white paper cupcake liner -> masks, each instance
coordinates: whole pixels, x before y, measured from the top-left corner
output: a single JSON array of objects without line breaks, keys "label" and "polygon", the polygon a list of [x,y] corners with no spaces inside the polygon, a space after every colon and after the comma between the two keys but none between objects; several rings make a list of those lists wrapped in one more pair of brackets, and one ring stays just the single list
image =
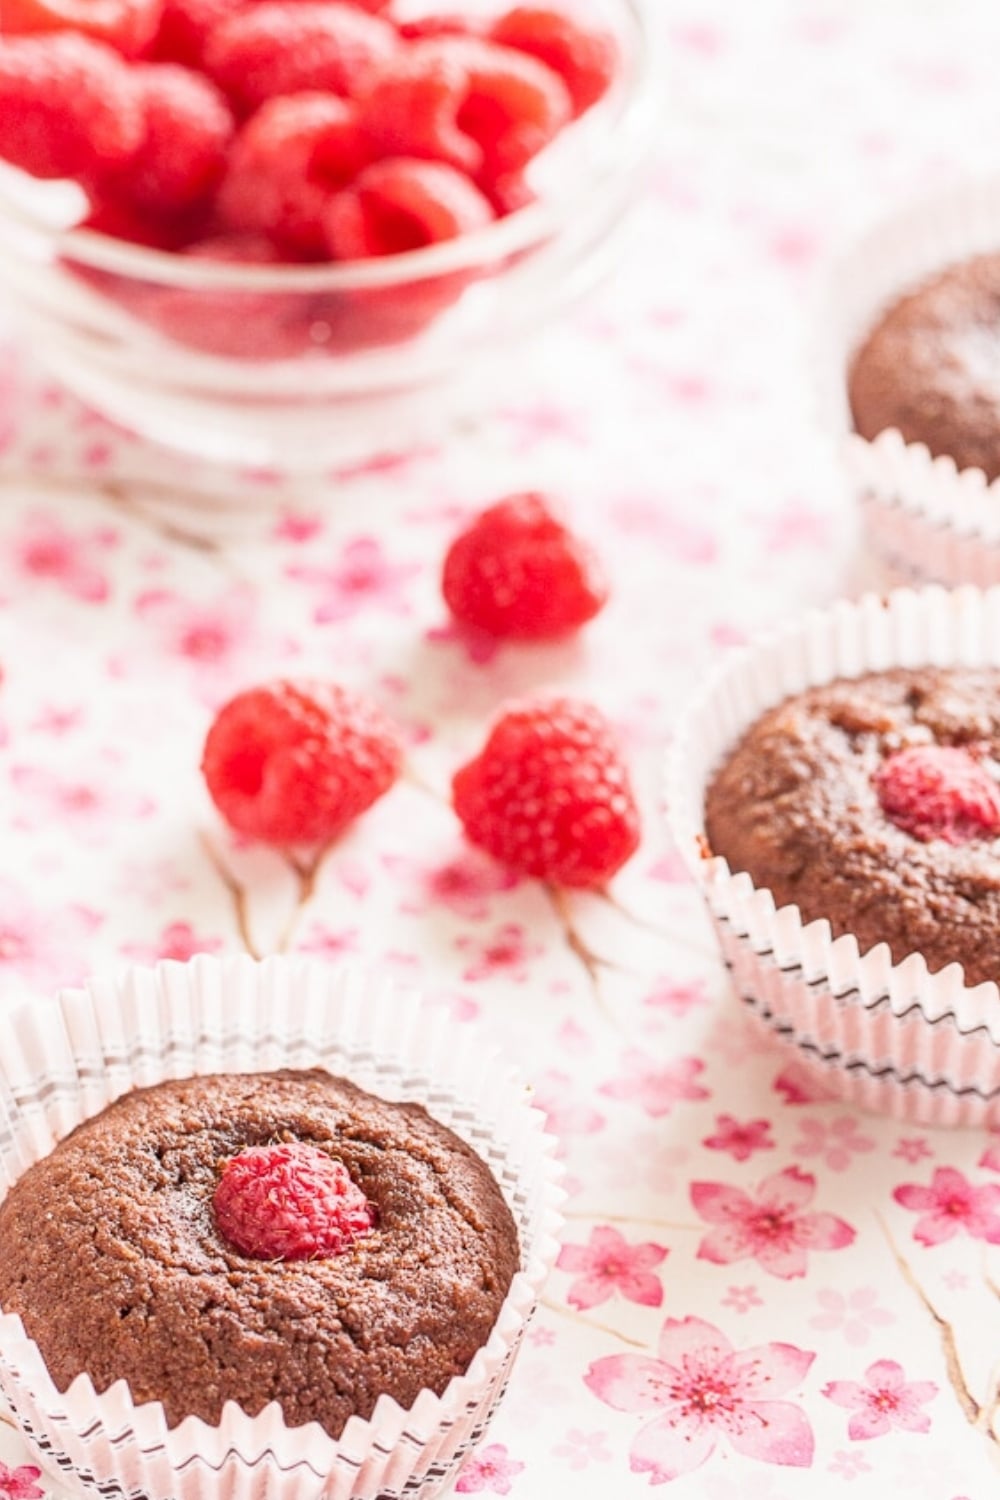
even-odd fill
[{"label": "white paper cupcake liner", "polygon": [[864,1107],[927,1124],[990,1124],[1000,1121],[1000,993],[995,982],[967,987],[959,964],[931,975],[919,954],[894,965],[885,943],[863,954],[852,935],[833,939],[827,921],[805,923],[797,906],[776,907],[771,894],[709,853],[704,834],[704,799],[711,776],[748,727],[769,708],[812,686],[901,666],[1000,666],[1000,589],[904,590],[814,612],[730,658],[680,720],[668,767],[668,808],[674,838],[705,895],[738,997],[758,1025],[811,1070],[826,1090]]},{"label": "white paper cupcake liner", "polygon": [[454,1378],[441,1396],[425,1390],[408,1411],[383,1395],[370,1419],[352,1418],[337,1442],[314,1423],[290,1429],[275,1402],[253,1419],[230,1402],[216,1427],[192,1417],[170,1430],[160,1403],[135,1404],[123,1381],[98,1396],[86,1374],[60,1394],[18,1317],[0,1314],[0,1390],[43,1466],[62,1471],[106,1497],[157,1500],[429,1500],[452,1480],[467,1451],[480,1439],[502,1395],[519,1345],[557,1251],[561,1173],[542,1116],[496,1050],[470,1027],[456,1028],[443,1009],[429,1008],[367,971],[296,960],[198,957],[188,964],[167,963],[60,993],[56,1000],[23,1008],[8,1021],[0,1056],[0,1194],[74,1127],[134,1087],[207,1073],[321,1067],[387,1099],[417,1101],[474,1148],[494,1173],[518,1226],[522,1260],[492,1333],[463,1376]]},{"label": "white paper cupcake liner", "polygon": [[1000,178],[968,180],[914,204],[873,228],[835,267],[819,322],[818,349],[823,417],[835,435],[852,484],[860,498],[868,543],[890,577],[903,581],[988,586],[1000,582],[1000,479],[989,485],[979,469],[959,470],[950,457],[932,458],[923,443],[905,443],[898,430],[888,429],[870,443],[854,432],[846,389],[850,362],[869,331],[894,302],[946,266],[986,251],[1000,251]]}]

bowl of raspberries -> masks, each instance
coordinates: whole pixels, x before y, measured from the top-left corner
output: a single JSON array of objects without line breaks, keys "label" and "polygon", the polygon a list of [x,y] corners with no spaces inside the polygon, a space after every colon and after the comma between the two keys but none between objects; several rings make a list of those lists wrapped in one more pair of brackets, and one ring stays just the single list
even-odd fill
[{"label": "bowl of raspberries", "polygon": [[589,285],[608,263],[652,134],[655,92],[640,0],[564,0],[503,8],[505,0],[458,0],[454,12],[407,9],[407,0],[3,0],[0,41],[0,280],[38,358],[82,397],[133,431],[218,461],[303,467],[398,444],[475,399],[523,337]]}]

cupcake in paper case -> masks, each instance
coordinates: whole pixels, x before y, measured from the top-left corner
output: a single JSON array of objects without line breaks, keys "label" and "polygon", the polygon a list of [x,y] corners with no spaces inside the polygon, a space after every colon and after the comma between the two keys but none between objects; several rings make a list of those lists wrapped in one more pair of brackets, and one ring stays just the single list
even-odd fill
[{"label": "cupcake in paper case", "polygon": [[1000,590],[931,588],[841,604],[810,614],[729,659],[682,717],[670,759],[668,797],[673,835],[703,889],[737,996],[758,1025],[809,1070],[823,1090],[868,1108],[929,1124],[992,1124],[1000,1121],[1000,626]]},{"label": "cupcake in paper case", "polygon": [[362,970],[296,961],[198,958],[92,984],[14,1014],[0,1062],[0,1391],[41,1462],[103,1493],[160,1500],[354,1500],[438,1494],[485,1431],[556,1253],[560,1191],[552,1143],[525,1092],[482,1038]]},{"label": "cupcake in paper case", "polygon": [[835,268],[819,334],[825,414],[837,434],[851,481],[861,502],[867,541],[888,578],[901,582],[991,585],[1000,581],[1000,279],[1000,180],[967,181],[916,204],[874,227]]}]

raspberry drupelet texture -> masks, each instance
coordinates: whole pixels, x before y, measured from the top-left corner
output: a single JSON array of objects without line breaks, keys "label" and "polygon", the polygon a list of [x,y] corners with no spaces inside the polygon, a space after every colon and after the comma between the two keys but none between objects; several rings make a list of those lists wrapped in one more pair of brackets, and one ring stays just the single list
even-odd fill
[{"label": "raspberry drupelet texture", "polygon": [[216,807],[236,831],[273,844],[315,844],[330,841],[392,786],[402,766],[402,745],[395,729],[374,703],[335,684],[281,681],[242,692],[221,709],[209,731],[201,766]]},{"label": "raspberry drupelet texture", "polygon": [[320,1149],[301,1141],[248,1148],[225,1163],[212,1201],[216,1222],[222,1235],[242,1253],[255,1259],[288,1261],[324,1258],[345,1253],[356,1240],[370,1233],[377,1222],[374,1210],[342,1164]]},{"label": "raspberry drupelet texture", "polygon": [[572,98],[574,115],[580,115],[598,101],[608,90],[618,68],[619,58],[617,43],[611,34],[600,29],[583,26],[564,12],[545,7],[519,6],[501,16],[490,29],[490,38],[496,42],[534,57],[545,64],[563,80]]},{"label": "raspberry drupelet texture", "polygon": [[557,637],[579,628],[602,608],[609,592],[596,553],[561,522],[547,496],[531,492],[505,497],[476,516],[452,543],[445,557],[442,585],[445,601],[456,620],[499,638],[542,639]]},{"label": "raspberry drupelet texture", "polygon": [[223,97],[207,79],[188,69],[175,64],[152,64],[131,69],[143,119],[143,140],[138,150],[114,181],[106,181],[103,188],[111,195],[160,219],[190,213],[207,201],[221,179],[235,122]]},{"label": "raspberry drupelet texture", "polygon": [[610,725],[594,706],[565,698],[531,699],[508,708],[494,725],[481,753],[457,772],[453,780],[453,805],[469,839],[515,870],[569,887],[599,887],[607,882],[637,849],[640,835],[639,816],[627,771]]},{"label": "raspberry drupelet texture", "polygon": [[1000,785],[981,763],[965,748],[939,745],[916,745],[889,756],[874,775],[875,784],[883,811],[900,828],[926,843],[937,838],[955,846],[979,838],[991,838],[1000,834]]},{"label": "raspberry drupelet texture", "polygon": [[329,246],[336,259],[350,260],[404,253],[449,240],[492,222],[494,215],[490,204],[468,179],[444,163],[404,158],[389,158],[365,168],[351,185],[332,199],[324,219]]}]

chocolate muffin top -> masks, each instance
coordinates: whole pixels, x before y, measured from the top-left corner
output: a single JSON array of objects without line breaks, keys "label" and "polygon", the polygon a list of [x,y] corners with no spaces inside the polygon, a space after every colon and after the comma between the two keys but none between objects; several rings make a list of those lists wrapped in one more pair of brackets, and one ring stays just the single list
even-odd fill
[{"label": "chocolate muffin top", "polygon": [[[475,1153],[418,1105],[385,1102],[319,1071],[201,1077],[133,1091],[81,1126],[23,1175],[0,1206],[0,1308],[20,1315],[60,1390],[86,1371],[99,1392],[124,1377],[136,1402],[162,1400],[170,1426],[192,1413],[216,1423],[229,1399],[253,1416],[275,1399],[290,1426],[316,1420],[335,1438],[353,1413],[367,1418],[384,1392],[408,1408],[426,1386],[439,1394],[488,1339],[520,1260],[516,1227],[493,1176]],[[273,1261],[250,1258],[222,1237],[212,1204],[224,1163],[245,1150],[277,1142],[302,1142],[340,1162],[373,1209],[374,1227],[339,1254],[316,1259]]]},{"label": "chocolate muffin top", "polygon": [[961,962],[968,984],[1000,978],[1000,670],[925,668],[872,674],[808,690],[764,714],[746,733],[714,777],[706,798],[706,833],[713,854],[725,857],[734,872],[747,872],[756,886],[770,889],[778,905],[797,904],[805,920],[829,919],[835,936],[854,933],[863,952],[886,941],[896,962],[920,952],[932,971]]},{"label": "chocolate muffin top", "polygon": [[950,455],[960,468],[981,467],[990,480],[1000,476],[1000,252],[978,256],[944,270],[890,307],[855,355],[849,375],[849,398],[855,429],[870,441],[886,428],[897,428],[907,442],[925,443],[934,457]]}]

